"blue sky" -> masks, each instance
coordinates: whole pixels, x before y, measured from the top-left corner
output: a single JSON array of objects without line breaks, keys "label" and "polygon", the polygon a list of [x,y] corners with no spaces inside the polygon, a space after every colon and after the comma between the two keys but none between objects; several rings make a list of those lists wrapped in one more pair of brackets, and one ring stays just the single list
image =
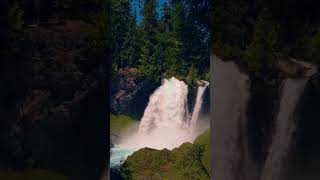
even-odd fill
[{"label": "blue sky", "polygon": [[[140,23],[142,19],[141,13],[141,9],[143,6],[143,2],[146,0],[140,0],[141,3],[139,7],[139,0],[132,0],[132,7],[133,11],[136,10],[137,14],[137,22]],[[163,3],[168,0],[158,0],[158,4],[157,11],[160,16],[161,16],[162,12],[161,10],[162,8]]]}]

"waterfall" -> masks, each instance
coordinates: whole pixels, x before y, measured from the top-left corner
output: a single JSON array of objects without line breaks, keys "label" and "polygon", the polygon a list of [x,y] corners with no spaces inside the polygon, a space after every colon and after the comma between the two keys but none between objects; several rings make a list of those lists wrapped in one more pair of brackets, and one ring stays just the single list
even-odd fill
[{"label": "waterfall", "polygon": [[273,139],[264,168],[262,172],[261,180],[280,180],[281,178],[282,167],[289,150],[292,138],[292,136],[295,131],[295,125],[294,118],[296,114],[295,113],[298,103],[308,79],[303,78],[301,79],[288,79],[284,80],[283,84],[282,95],[279,112],[276,119],[276,130]]},{"label": "waterfall", "polygon": [[150,98],[149,103],[145,111],[139,127],[139,133],[149,133],[154,130],[160,128],[179,129],[192,130],[195,128],[199,115],[203,101],[203,97],[205,90],[209,83],[204,81],[200,81],[205,85],[199,85],[197,91],[196,102],[192,114],[191,119],[188,111],[187,104],[188,86],[182,81],[180,81],[173,77],[170,80],[164,79],[162,85],[154,92]]},{"label": "waterfall", "polygon": [[[212,179],[227,180],[278,180],[285,179],[286,173],[286,167],[290,161],[289,156],[294,144],[296,128],[296,123],[300,106],[300,100],[304,92],[305,87],[309,79],[317,70],[315,66],[291,59],[292,65],[302,71],[295,76],[289,77],[283,80],[279,89],[281,91],[279,95],[280,105],[272,105],[272,112],[277,112],[270,121],[273,125],[271,131],[262,132],[267,136],[272,135],[268,144],[263,144],[263,148],[266,148],[267,154],[263,159],[256,158],[253,154],[251,146],[260,146],[262,144],[249,144],[251,132],[248,123],[252,123],[247,116],[251,96],[250,90],[255,91],[255,84],[251,84],[249,76],[241,72],[239,67],[233,61],[224,61],[213,55],[211,57],[213,73],[211,78],[214,84],[212,91],[212,119],[211,128],[213,132],[211,136],[212,156]],[[257,131],[263,131],[266,129],[254,129]],[[278,84],[273,84],[269,86],[278,86]]]},{"label": "waterfall", "polygon": [[282,176],[284,165],[287,160],[287,156],[290,150],[293,138],[293,135],[296,131],[296,119],[298,110],[299,102],[310,76],[314,74],[317,71],[315,66],[304,62],[294,61],[308,69],[309,71],[305,72],[305,76],[298,79],[285,79],[282,83],[282,87],[281,100],[278,114],[276,118],[276,127],[271,146],[270,145],[268,156],[266,160],[265,165],[262,171],[261,180],[279,180],[283,179]]},{"label": "waterfall", "polygon": [[211,138],[212,154],[212,179],[225,180],[253,180],[257,179],[256,167],[249,155],[248,149],[247,120],[247,116],[246,116],[248,100],[250,92],[249,93],[250,82],[248,76],[240,71],[238,66],[233,62],[224,61],[213,55],[211,55],[211,61],[213,69],[212,77],[211,78],[214,84],[212,92],[213,96],[211,101],[213,105],[211,111],[212,119],[211,124],[212,134]]},{"label": "waterfall", "polygon": [[198,120],[199,116],[199,115],[203,101],[203,96],[207,86],[208,86],[208,84],[210,83],[202,81],[204,82],[204,86],[200,85],[199,84],[197,92],[196,101],[191,118],[191,122],[190,123],[192,128],[194,129]]},{"label": "waterfall", "polygon": [[189,123],[188,118],[189,114],[187,110],[187,104],[188,86],[182,81],[180,81],[173,77],[174,78],[168,79],[170,80],[164,79],[162,84],[150,97],[149,102],[146,108],[142,119],[139,126],[139,133],[149,133],[156,129],[163,128],[180,129],[187,128]]},{"label": "waterfall", "polygon": [[122,148],[127,148],[131,149],[134,148],[135,150],[146,147],[157,149],[164,149],[162,148],[172,149],[179,146],[185,142],[192,142],[202,130],[195,131],[194,127],[198,121],[203,99],[204,92],[209,83],[202,81],[205,85],[203,86],[199,86],[196,101],[192,115],[188,111],[187,103],[188,87],[184,82],[173,77],[169,79],[164,79],[161,86],[156,89],[154,93],[150,96],[149,101],[139,125],[138,132],[134,134],[127,140],[123,140],[118,146]]}]

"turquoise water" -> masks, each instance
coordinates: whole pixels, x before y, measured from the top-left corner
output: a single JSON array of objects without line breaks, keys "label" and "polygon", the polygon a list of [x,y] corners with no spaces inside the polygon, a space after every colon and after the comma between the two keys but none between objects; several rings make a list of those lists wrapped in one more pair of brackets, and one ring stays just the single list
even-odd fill
[{"label": "turquoise water", "polygon": [[123,163],[129,155],[133,154],[135,150],[130,149],[126,149],[118,147],[113,148],[111,150],[110,165],[111,167],[115,167],[115,166]]}]

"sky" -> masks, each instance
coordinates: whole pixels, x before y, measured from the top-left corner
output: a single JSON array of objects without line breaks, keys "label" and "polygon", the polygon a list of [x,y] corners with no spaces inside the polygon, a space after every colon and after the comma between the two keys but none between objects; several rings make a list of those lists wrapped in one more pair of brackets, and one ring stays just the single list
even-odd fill
[{"label": "sky", "polygon": [[[142,6],[143,8],[143,1],[145,0],[132,0],[132,7],[133,11],[136,10],[137,14],[137,21],[139,24],[142,20],[141,11]],[[167,0],[156,0],[158,1],[158,5],[157,9],[158,15],[160,15],[161,17],[162,11],[161,11],[163,3]],[[141,2],[139,7],[139,1]]]}]

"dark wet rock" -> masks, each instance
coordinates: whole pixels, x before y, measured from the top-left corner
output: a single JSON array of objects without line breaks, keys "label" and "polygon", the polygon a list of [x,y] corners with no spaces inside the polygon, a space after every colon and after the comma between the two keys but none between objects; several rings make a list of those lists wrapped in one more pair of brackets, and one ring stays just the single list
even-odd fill
[{"label": "dark wet rock", "polygon": [[144,79],[143,77],[136,68],[127,68],[125,69],[121,69],[118,71],[117,78],[112,81],[111,96],[111,112],[115,114],[125,114],[130,115],[137,118],[141,118],[143,114],[144,110],[147,105],[150,96],[159,85],[149,80]]},{"label": "dark wet rock", "polygon": [[278,75],[279,77],[283,77],[296,78],[310,76],[310,74],[313,74],[316,70],[316,66],[299,60],[288,57],[285,56],[280,54],[276,54],[275,56],[275,60],[274,67],[279,74]]},{"label": "dark wet rock", "polygon": [[287,169],[286,175],[288,179],[296,180],[306,178],[312,180],[319,179],[320,175],[320,169],[318,165],[320,161],[319,150],[320,152],[320,144],[318,138],[320,136],[318,127],[320,126],[319,118],[320,120],[320,108],[319,104],[320,100],[320,73],[318,72],[309,78],[309,80],[305,88],[305,91],[302,97],[300,107],[297,116],[297,131],[295,137],[295,142],[292,149],[289,160],[287,164]]}]

